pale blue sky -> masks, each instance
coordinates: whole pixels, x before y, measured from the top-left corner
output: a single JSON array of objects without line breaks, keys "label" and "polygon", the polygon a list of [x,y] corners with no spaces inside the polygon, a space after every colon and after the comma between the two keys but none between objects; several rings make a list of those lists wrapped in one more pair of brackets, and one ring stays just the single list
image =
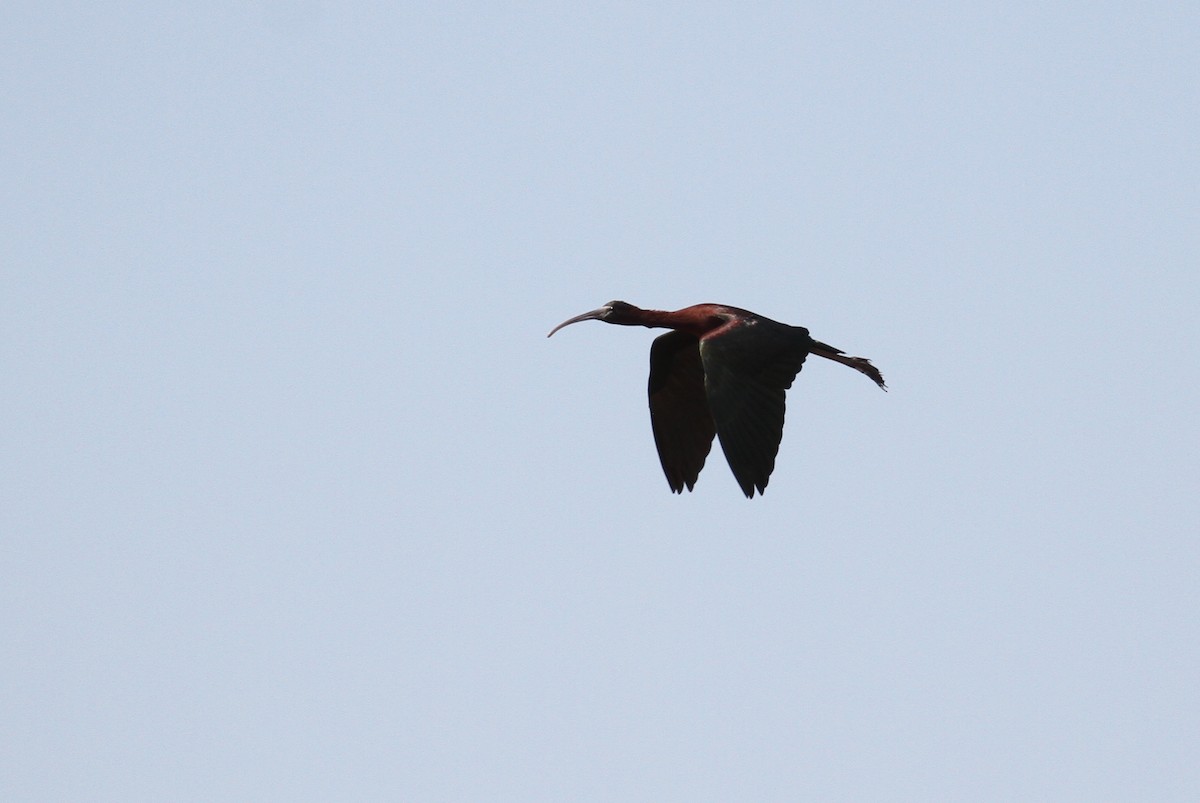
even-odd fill
[{"label": "pale blue sky", "polygon": [[[1196,303],[1200,296],[1200,11],[1191,3],[339,4],[285,2],[121,5],[11,2],[0,15],[2,193],[0,290],[1,611],[0,796],[7,800],[1193,800],[1200,796],[1200,442]],[[644,392],[651,331],[582,324],[546,341],[550,326],[612,298],[670,310],[706,300],[748,307],[876,362],[892,393],[837,365],[810,363],[795,382],[778,466],[765,497],[748,503],[717,453],[692,494],[671,495],[654,453]]]}]

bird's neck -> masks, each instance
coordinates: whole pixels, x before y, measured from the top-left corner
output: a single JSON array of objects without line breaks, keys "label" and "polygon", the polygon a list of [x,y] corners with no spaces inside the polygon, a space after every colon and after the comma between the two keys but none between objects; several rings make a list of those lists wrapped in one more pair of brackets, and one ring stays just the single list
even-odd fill
[{"label": "bird's neck", "polygon": [[629,325],[639,325],[650,328],[666,328],[689,333],[700,337],[726,322],[724,319],[716,314],[717,310],[711,305],[698,305],[675,311],[636,309],[627,321],[621,321]]},{"label": "bird's neck", "polygon": [[668,311],[638,308],[631,316],[628,325],[638,325],[650,328],[677,328],[675,317],[677,313]]}]

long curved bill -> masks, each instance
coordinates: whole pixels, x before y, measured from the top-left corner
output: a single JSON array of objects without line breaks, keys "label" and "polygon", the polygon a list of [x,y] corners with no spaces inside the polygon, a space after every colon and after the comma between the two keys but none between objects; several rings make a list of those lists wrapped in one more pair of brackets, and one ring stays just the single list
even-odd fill
[{"label": "long curved bill", "polygon": [[547,336],[548,338],[561,329],[572,324],[588,320],[598,320],[603,318],[611,309],[606,306],[573,317],[561,323],[552,329]]}]

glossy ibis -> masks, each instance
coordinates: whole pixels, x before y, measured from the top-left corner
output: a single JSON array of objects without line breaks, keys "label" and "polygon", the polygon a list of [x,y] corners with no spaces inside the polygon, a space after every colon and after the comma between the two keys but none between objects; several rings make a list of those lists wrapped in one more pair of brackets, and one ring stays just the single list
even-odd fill
[{"label": "glossy ibis", "polygon": [[650,352],[649,403],[653,432],[662,467],[672,491],[692,490],[711,448],[714,434],[718,436],[733,474],[747,497],[765,492],[782,437],[786,393],[809,353],[852,367],[871,378],[881,389],[887,390],[882,374],[866,358],[846,356],[843,351],[811,338],[806,328],[780,323],[744,309],[716,304],[699,304],[675,311],[645,310],[622,301],[611,301],[598,309],[573,317],[553,328],[548,337],[567,325],[593,319],[612,324],[673,329],[655,339]]}]

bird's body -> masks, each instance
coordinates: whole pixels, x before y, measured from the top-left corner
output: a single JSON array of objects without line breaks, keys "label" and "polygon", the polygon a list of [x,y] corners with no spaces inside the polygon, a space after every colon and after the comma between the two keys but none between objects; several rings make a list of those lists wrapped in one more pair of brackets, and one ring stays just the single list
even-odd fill
[{"label": "bird's body", "polygon": [[649,401],[655,443],[669,484],[674,493],[692,489],[708,455],[714,435],[719,437],[729,465],[747,498],[765,491],[782,437],[786,393],[809,353],[853,367],[887,390],[882,375],[867,359],[846,356],[843,352],[811,338],[806,328],[787,325],[739,308],[716,304],[701,304],[674,311],[646,310],[615,300],[598,309],[567,320],[550,332],[550,336],[568,324],[595,319],[608,323],[673,329],[653,341],[650,358]]}]

